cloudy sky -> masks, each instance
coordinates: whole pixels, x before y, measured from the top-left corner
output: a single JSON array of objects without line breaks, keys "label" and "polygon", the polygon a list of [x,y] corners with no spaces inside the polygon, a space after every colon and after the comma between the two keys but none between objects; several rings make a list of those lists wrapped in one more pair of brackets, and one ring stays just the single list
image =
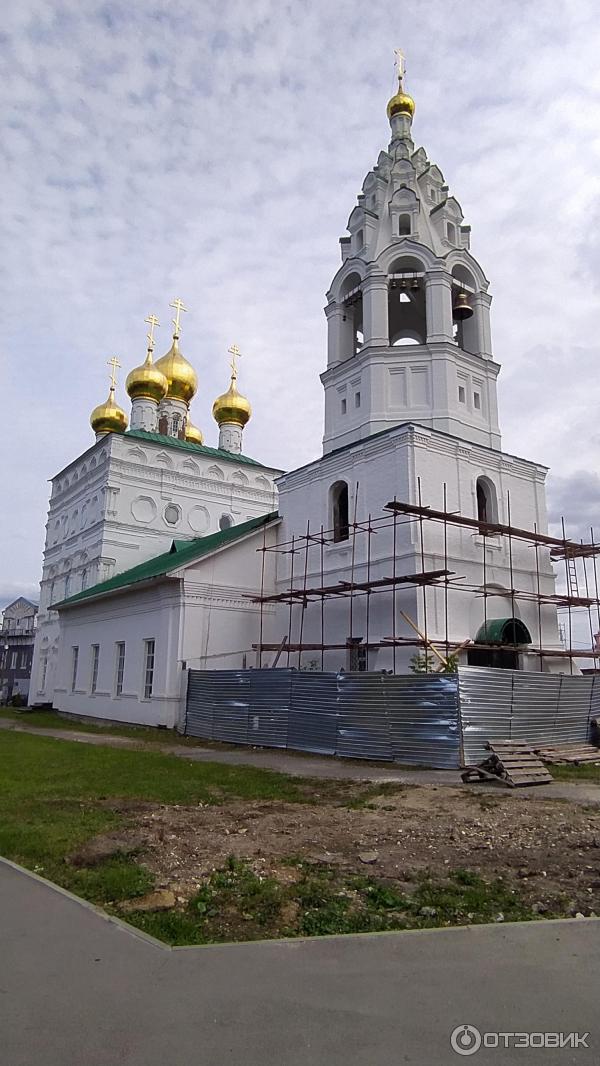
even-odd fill
[{"label": "cloudy sky", "polygon": [[39,580],[49,477],[90,444],[89,410],[107,394],[107,358],[117,353],[126,372],[144,357],[145,315],[154,311],[161,321],[157,355],[169,347],[169,300],[181,295],[187,305],[181,348],[199,370],[200,388],[192,412],[208,443],[217,443],[209,408],[227,383],[227,348],[235,339],[243,351],[240,385],[253,402],[254,417],[246,432],[246,451],[266,462],[291,469],[320,453],[322,393],[318,375],[325,361],[324,294],[339,262],[338,241],[365,175],[390,137],[384,108],[393,86],[392,47],[401,44],[408,58],[408,85],[417,102],[414,136],[441,168],[472,229],[472,249],[491,281],[495,354],[503,365],[500,396],[504,449],[552,466],[551,506],[570,515],[572,532],[600,520],[598,400],[600,239],[600,34],[595,0],[459,0],[412,1],[230,0],[108,2],[23,0],[4,9],[0,38],[3,96],[0,150],[4,158],[1,352],[3,381],[0,604],[18,593],[33,594]]}]

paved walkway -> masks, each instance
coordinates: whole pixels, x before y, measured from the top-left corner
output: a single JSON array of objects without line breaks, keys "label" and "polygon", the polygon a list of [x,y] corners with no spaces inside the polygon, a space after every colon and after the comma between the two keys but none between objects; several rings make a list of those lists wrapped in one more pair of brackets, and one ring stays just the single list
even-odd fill
[{"label": "paved walkway", "polygon": [[22,732],[80,743],[157,751],[194,761],[216,762],[234,765],[245,765],[278,771],[289,775],[376,782],[395,782],[405,784],[476,788],[480,791],[503,791],[515,798],[530,798],[563,799],[583,805],[600,805],[600,786],[590,782],[575,783],[558,781],[546,786],[536,786],[508,790],[500,783],[478,783],[472,786],[464,786],[458,771],[408,769],[391,763],[375,763],[359,760],[344,760],[326,756],[306,755],[273,749],[238,748],[218,748],[147,742],[106,732],[101,734],[32,726],[10,719],[0,718],[0,729]]},{"label": "paved walkway", "polygon": [[480,1050],[471,1059],[476,1065],[598,1063],[600,1050],[597,991],[600,986],[600,919],[472,927],[459,929],[175,949],[145,938],[41,880],[0,859],[0,1002],[1,1062],[7,1066],[310,1066],[442,1066],[463,1061],[450,1047],[449,1035],[456,1026],[469,1023],[484,1032],[589,1032],[589,1050]]}]

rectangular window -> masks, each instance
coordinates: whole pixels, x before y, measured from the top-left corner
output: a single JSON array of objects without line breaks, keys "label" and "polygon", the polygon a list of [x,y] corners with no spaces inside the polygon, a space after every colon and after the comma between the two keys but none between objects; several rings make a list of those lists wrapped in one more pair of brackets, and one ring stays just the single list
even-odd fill
[{"label": "rectangular window", "polygon": [[123,687],[124,668],[125,662],[125,642],[116,642],[116,665],[115,688],[115,694],[118,698],[122,693]]},{"label": "rectangular window", "polygon": [[481,398],[480,393],[474,391],[473,396],[473,400],[474,408],[478,410],[482,409],[481,408]]},{"label": "rectangular window", "polygon": [[341,411],[342,415],[345,415],[347,410],[347,402],[345,398],[341,398]]},{"label": "rectangular window", "polygon": [[17,651],[13,651],[11,657],[11,662],[10,669],[15,671],[17,667],[18,653]]},{"label": "rectangular window", "polygon": [[21,655],[20,669],[23,670],[27,669],[28,663],[28,656],[27,652],[22,652]]},{"label": "rectangular window", "polygon": [[361,404],[361,396],[360,392],[356,392],[355,395],[355,408],[360,408]]},{"label": "rectangular window", "polygon": [[71,682],[71,690],[73,693],[76,689],[77,679],[79,648],[78,646],[72,646],[72,659]]},{"label": "rectangular window", "polygon": [[97,684],[99,660],[99,645],[95,644],[91,646],[91,667],[90,690],[92,694],[96,692]]},{"label": "rectangular window", "polygon": [[459,386],[458,389],[458,398],[459,402],[464,404],[466,399],[465,390],[464,386]]},{"label": "rectangular window", "polygon": [[45,691],[47,675],[47,669],[48,657],[47,653],[43,653],[40,660],[40,690],[41,692]]},{"label": "rectangular window", "polygon": [[155,656],[155,639],[149,639],[144,641],[145,652],[144,659],[144,699],[150,699],[153,691],[154,666]]}]

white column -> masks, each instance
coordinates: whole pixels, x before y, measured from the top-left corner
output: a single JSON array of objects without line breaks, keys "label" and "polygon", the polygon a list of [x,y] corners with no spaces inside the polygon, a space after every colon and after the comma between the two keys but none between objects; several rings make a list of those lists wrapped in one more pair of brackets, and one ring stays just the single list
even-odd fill
[{"label": "white column", "polygon": [[476,325],[477,349],[477,354],[485,358],[492,358],[491,330],[490,319],[490,309],[492,297],[487,293],[481,291],[469,296],[469,300],[474,312],[474,316]]},{"label": "white column", "polygon": [[452,296],[450,275],[442,269],[436,269],[425,274],[426,295],[427,342],[434,342],[453,341]]},{"label": "white column", "polygon": [[158,427],[158,405],[156,401],[149,398],[137,398],[132,401],[130,428],[135,429],[143,430],[147,432],[156,432]]},{"label": "white column", "polygon": [[368,275],[363,282],[362,288],[363,300],[363,321],[364,347],[373,346],[389,346],[388,305],[388,288],[386,275],[380,274]]},{"label": "white column", "polygon": [[345,311],[342,304],[338,304],[332,301],[324,309],[327,320],[328,330],[328,367],[335,366],[350,354],[350,350],[345,351],[345,347],[351,348],[352,341],[345,345],[344,332],[348,322],[344,320]]},{"label": "white column", "polygon": [[219,430],[219,449],[227,451],[234,454],[241,454],[242,450],[242,443],[243,427],[236,423],[221,423]]}]

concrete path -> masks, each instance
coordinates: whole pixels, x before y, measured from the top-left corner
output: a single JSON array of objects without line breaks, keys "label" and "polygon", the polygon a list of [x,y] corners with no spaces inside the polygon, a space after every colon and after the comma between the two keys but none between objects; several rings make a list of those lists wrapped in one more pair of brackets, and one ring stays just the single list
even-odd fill
[{"label": "concrete path", "polygon": [[251,766],[298,776],[345,780],[475,788],[479,791],[501,791],[515,798],[530,798],[563,799],[583,805],[600,805],[600,786],[590,782],[573,783],[556,781],[550,785],[508,789],[500,783],[479,783],[465,787],[458,771],[412,769],[397,766],[393,763],[374,763],[360,760],[342,759],[326,756],[297,754],[276,749],[241,748],[237,747],[217,748],[148,742],[107,732],[99,734],[81,731],[31,726],[16,720],[0,718],[0,729],[26,733],[86,744],[148,750],[176,756],[189,760]]},{"label": "concrete path", "polygon": [[600,1027],[596,994],[600,984],[600,919],[526,924],[178,949],[172,950],[134,932],[36,877],[0,860],[0,1061],[7,1066],[272,1066],[444,1066],[464,1060],[450,1048],[450,1034],[457,1026],[473,1025],[483,1033],[588,1032],[589,1049],[480,1049],[469,1059],[477,1065],[599,1063]]}]

